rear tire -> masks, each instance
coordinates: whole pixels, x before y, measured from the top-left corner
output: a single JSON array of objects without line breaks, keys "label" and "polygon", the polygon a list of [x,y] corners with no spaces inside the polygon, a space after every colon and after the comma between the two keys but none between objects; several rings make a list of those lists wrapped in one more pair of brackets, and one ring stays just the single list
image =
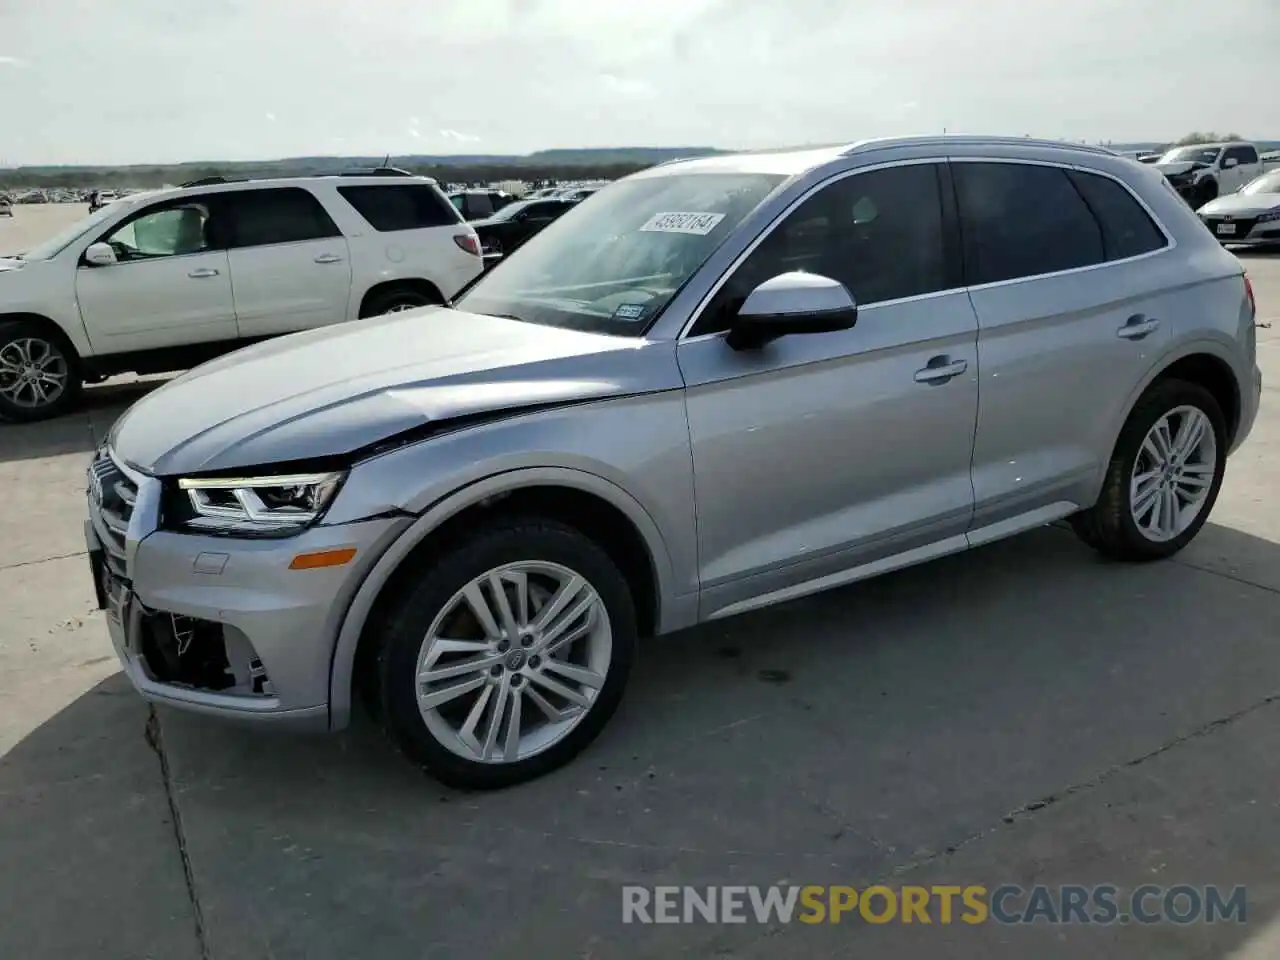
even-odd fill
[{"label": "rear tire", "polygon": [[414,309],[430,305],[438,305],[440,301],[417,288],[394,288],[371,296],[364,304],[360,314],[361,319]]},{"label": "rear tire", "polygon": [[[536,778],[569,762],[598,736],[619,705],[634,657],[638,629],[633,600],[624,577],[602,548],[575,529],[548,519],[517,516],[494,521],[459,543],[445,547],[394,599],[376,636],[377,652],[372,666],[376,714],[385,732],[402,751],[443,783],[465,789],[495,789]],[[506,602],[512,617],[503,616],[502,603]],[[477,601],[489,614],[476,614]],[[557,612],[554,600],[567,597]],[[546,612],[550,626],[538,619]]]},{"label": "rear tire", "polygon": [[1137,562],[1162,559],[1178,553],[1198,534],[1215,504],[1224,475],[1228,439],[1224,415],[1212,394],[1197,384],[1173,379],[1157,381],[1139,399],[1119,435],[1096,505],[1071,517],[1070,523],[1080,539],[1110,559]]},{"label": "rear tire", "polygon": [[73,409],[81,399],[82,383],[79,359],[70,344],[44,324],[25,320],[0,322],[0,418],[12,422],[36,422],[59,416]]}]

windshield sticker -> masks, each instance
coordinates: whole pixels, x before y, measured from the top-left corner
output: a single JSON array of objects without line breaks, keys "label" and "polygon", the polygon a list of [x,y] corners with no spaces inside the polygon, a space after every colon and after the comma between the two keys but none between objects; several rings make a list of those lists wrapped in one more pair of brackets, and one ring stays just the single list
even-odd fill
[{"label": "windshield sticker", "polygon": [[638,229],[642,232],[661,232],[686,234],[704,236],[710,233],[724,218],[724,214],[704,212],[665,212],[656,214]]},{"label": "windshield sticker", "polygon": [[633,322],[638,321],[643,318],[647,308],[645,304],[636,304],[623,304],[617,307],[612,316],[612,319],[622,321]]}]

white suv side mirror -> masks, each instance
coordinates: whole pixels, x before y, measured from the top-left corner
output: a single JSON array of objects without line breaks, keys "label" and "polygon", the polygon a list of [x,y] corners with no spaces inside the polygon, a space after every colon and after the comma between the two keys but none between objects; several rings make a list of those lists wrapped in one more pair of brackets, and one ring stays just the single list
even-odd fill
[{"label": "white suv side mirror", "polygon": [[114,250],[107,242],[99,242],[90,245],[84,252],[84,261],[91,266],[105,266],[117,263],[117,258]]},{"label": "white suv side mirror", "polygon": [[1233,158],[1226,158],[1223,162],[1223,168],[1229,168],[1237,166],[1239,162],[1237,158],[1231,157]]}]

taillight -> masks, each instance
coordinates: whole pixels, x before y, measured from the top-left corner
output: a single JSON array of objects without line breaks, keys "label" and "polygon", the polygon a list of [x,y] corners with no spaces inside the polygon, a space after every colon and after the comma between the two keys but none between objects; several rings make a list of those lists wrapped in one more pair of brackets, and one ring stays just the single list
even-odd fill
[{"label": "taillight", "polygon": [[1250,308],[1251,318],[1256,318],[1256,301],[1251,281],[1247,273],[1244,276],[1244,282],[1246,294]]},{"label": "taillight", "polygon": [[469,254],[479,257],[482,256],[480,245],[477,237],[472,234],[459,234],[453,236],[453,240],[458,247]]}]

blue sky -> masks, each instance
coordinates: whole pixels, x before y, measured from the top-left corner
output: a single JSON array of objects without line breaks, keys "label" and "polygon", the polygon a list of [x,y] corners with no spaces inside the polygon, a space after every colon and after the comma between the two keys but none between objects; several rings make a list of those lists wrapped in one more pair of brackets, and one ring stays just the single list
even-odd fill
[{"label": "blue sky", "polygon": [[0,164],[160,162],[343,153],[521,153],[554,146],[701,145],[740,148],[831,142],[870,136],[942,131],[1124,140],[1168,139],[1203,128],[1279,138],[1280,0],[876,0],[157,0],[0,0],[0,103],[6,105]]}]

